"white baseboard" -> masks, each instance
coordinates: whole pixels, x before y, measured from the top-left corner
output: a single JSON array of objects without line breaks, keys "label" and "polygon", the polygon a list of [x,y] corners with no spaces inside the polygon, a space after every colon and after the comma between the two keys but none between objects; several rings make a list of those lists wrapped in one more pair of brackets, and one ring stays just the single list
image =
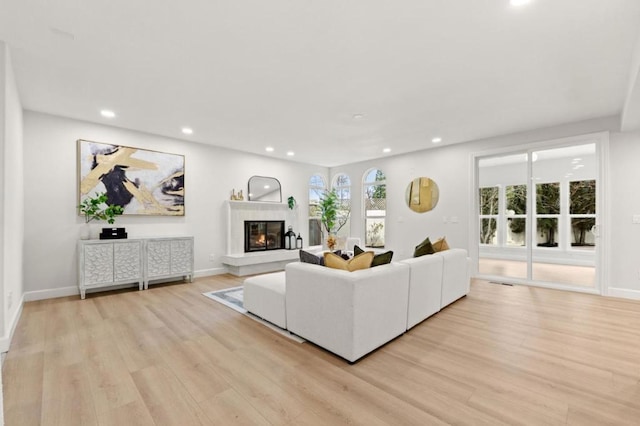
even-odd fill
[{"label": "white baseboard", "polygon": [[202,277],[218,275],[228,273],[228,271],[226,267],[218,267],[220,268],[216,268],[206,269],[194,271],[194,277],[199,278],[197,277]]},{"label": "white baseboard", "polygon": [[68,287],[56,288],[50,289],[25,292],[24,297],[24,301],[27,302],[47,299],[70,296],[77,295],[79,294],[79,290],[77,286],[70,286]]},{"label": "white baseboard", "polygon": [[25,299],[24,295],[20,298],[18,308],[14,314],[13,318],[11,320],[10,326],[9,330],[8,335],[4,336],[0,339],[0,352],[5,353],[3,352],[8,352],[12,338],[21,315]]},{"label": "white baseboard", "polygon": [[640,290],[636,290],[620,288],[607,288],[607,296],[612,297],[624,298],[627,299],[640,300]]}]

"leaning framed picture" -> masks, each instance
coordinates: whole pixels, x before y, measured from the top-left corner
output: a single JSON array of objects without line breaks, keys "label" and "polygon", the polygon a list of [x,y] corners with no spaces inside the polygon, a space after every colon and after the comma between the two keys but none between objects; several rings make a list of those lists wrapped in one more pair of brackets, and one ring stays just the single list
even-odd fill
[{"label": "leaning framed picture", "polygon": [[108,198],[107,203],[122,206],[125,214],[139,215],[184,216],[185,212],[184,204],[185,190],[184,185],[185,163],[184,156],[125,146],[82,140],[77,141],[79,189],[78,194],[78,205],[86,197],[105,192]]}]

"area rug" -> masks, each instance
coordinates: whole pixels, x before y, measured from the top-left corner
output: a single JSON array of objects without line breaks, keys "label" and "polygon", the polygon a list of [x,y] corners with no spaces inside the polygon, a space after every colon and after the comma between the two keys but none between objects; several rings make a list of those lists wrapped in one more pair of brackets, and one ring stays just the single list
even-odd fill
[{"label": "area rug", "polygon": [[216,291],[201,293],[205,296],[234,310],[266,326],[282,335],[299,343],[305,342],[305,340],[251,313],[244,309],[243,302],[243,287],[239,286]]}]

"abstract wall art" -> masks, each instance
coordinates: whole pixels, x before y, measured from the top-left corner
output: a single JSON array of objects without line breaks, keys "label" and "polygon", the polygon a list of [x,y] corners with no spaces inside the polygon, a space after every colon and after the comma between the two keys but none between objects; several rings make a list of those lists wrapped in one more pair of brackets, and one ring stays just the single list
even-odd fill
[{"label": "abstract wall art", "polygon": [[124,214],[141,215],[183,216],[185,212],[184,205],[184,156],[130,147],[83,140],[78,140],[79,203],[88,196],[98,193],[106,192],[109,204],[121,205],[124,209]]}]

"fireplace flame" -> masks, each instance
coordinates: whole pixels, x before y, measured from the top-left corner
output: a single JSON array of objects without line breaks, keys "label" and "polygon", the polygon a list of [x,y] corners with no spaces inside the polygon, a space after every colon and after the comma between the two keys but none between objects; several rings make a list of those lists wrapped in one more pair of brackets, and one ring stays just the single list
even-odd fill
[{"label": "fireplace flame", "polygon": [[256,242],[257,245],[264,245],[266,241],[265,236],[265,234],[260,234],[257,239]]}]

